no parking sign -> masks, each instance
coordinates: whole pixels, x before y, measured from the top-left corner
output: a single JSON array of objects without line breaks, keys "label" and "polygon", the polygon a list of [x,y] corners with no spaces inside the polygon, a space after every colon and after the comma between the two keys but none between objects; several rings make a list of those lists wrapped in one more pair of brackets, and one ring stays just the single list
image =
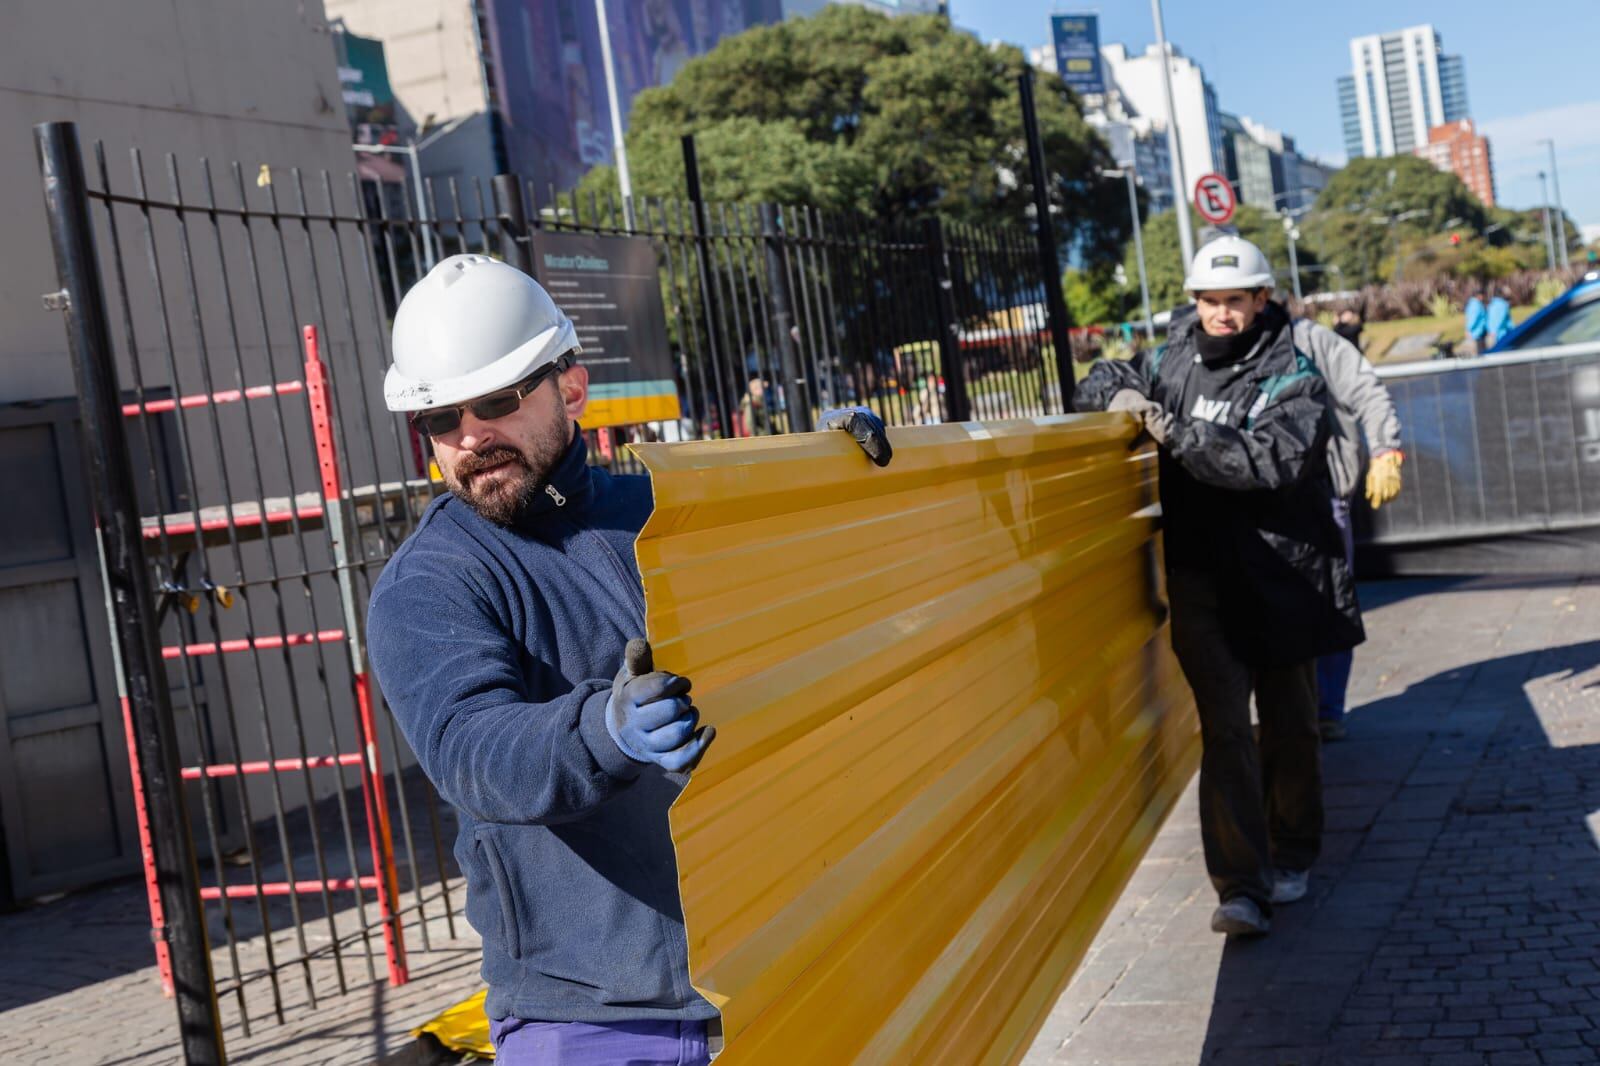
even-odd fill
[{"label": "no parking sign", "polygon": [[1202,217],[1214,225],[1226,224],[1233,216],[1236,209],[1236,199],[1231,185],[1224,176],[1213,172],[1200,176],[1195,185],[1193,198],[1195,206]]}]

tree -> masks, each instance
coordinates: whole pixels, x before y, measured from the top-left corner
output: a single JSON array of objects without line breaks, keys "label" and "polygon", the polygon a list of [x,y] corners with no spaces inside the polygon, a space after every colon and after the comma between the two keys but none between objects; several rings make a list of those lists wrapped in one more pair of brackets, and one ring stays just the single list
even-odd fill
[{"label": "tree", "polygon": [[[1183,262],[1175,210],[1151,216],[1144,226],[1143,235],[1148,270],[1152,313],[1181,305],[1189,300],[1183,284],[1188,264]],[[1272,264],[1280,291],[1293,291],[1286,233],[1279,216],[1250,205],[1240,205],[1228,228],[1259,246]],[[1321,287],[1322,271],[1318,256],[1304,243],[1299,243],[1296,248],[1304,292]],[[1183,209],[1189,210],[1197,242],[1203,246],[1216,232],[1186,204]],[[1137,284],[1138,266],[1135,248],[1130,243],[1125,252],[1124,269],[1133,283]]]},{"label": "tree", "polygon": [[1114,276],[1114,270],[1097,268],[1086,270],[1067,270],[1062,277],[1063,295],[1073,323],[1077,326],[1103,325],[1119,323],[1125,319],[1124,294],[1120,292]]},{"label": "tree", "polygon": [[1356,159],[1332,176],[1301,227],[1324,261],[1339,267],[1347,285],[1394,279],[1397,260],[1405,274],[1405,243],[1423,241],[1455,231],[1481,236],[1488,225],[1488,211],[1454,174],[1440,171],[1424,160],[1413,156]]},{"label": "tree", "polygon": [[[680,137],[694,133],[707,200],[788,202],[869,213],[886,220],[907,221],[936,215],[950,221],[988,225],[1024,222],[1032,203],[1016,83],[1027,64],[1014,46],[987,46],[935,16],[886,17],[854,5],[830,5],[815,16],[749,29],[686,64],[670,84],[640,93],[634,101],[626,144],[636,196],[682,197],[684,190]],[[1039,75],[1035,96],[1046,157],[1054,178],[1049,194],[1061,244],[1089,262],[1115,261],[1125,236],[1126,210],[1118,210],[1119,185],[1096,174],[1113,163],[1102,139],[1085,123],[1078,100],[1054,74]],[[609,165],[587,174],[579,192],[608,196],[617,186]]]}]

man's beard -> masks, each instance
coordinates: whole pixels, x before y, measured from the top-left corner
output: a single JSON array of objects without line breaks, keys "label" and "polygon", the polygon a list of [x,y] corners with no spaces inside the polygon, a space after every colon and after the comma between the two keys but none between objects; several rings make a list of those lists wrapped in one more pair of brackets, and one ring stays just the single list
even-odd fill
[{"label": "man's beard", "polygon": [[[558,420],[551,424],[549,430],[531,443],[532,454],[526,454],[508,445],[500,445],[482,453],[466,453],[459,458],[445,478],[447,486],[460,499],[486,520],[501,526],[511,525],[520,512],[537,498],[541,487],[564,455],[568,442],[566,421]],[[472,476],[503,462],[509,463],[492,481],[477,479]]]}]

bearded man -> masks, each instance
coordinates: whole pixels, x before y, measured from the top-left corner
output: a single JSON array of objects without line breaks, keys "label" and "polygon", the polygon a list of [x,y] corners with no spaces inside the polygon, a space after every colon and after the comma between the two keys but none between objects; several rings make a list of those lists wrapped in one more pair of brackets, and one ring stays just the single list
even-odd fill
[{"label": "bearded man", "polygon": [[[442,261],[408,292],[395,317],[385,401],[429,440],[447,486],[387,565],[373,592],[367,621],[371,656],[381,688],[428,777],[459,814],[456,858],[467,881],[467,917],[482,936],[486,1005],[498,1061],[513,1066],[625,1063],[691,1066],[709,1061],[707,1025],[718,1011],[691,987],[668,810],[715,734],[699,725],[688,678],[653,670],[645,635],[645,602],[633,547],[652,507],[649,479],[591,468],[577,422],[586,408],[589,384],[573,323],[533,278],[486,255],[455,255]],[[890,458],[882,423],[861,410],[824,413],[823,426],[850,430],[879,466]]]}]

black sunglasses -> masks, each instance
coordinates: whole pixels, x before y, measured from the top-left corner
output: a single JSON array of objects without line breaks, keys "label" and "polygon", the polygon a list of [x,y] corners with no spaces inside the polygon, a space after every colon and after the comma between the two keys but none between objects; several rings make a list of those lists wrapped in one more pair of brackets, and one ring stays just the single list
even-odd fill
[{"label": "black sunglasses", "polygon": [[417,412],[411,416],[411,423],[420,433],[434,438],[449,433],[460,427],[463,411],[470,410],[478,420],[489,421],[508,416],[520,407],[522,399],[534,392],[549,378],[570,366],[570,356],[564,356],[544,367],[514,386],[489,393],[463,404]]}]

